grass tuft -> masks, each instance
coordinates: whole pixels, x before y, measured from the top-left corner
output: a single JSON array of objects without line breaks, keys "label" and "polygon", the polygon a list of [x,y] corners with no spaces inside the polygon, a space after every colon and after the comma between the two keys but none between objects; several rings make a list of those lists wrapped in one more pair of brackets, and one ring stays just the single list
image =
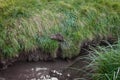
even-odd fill
[{"label": "grass tuft", "polygon": [[28,51],[35,48],[40,47],[44,50],[52,54],[53,54],[58,46],[57,42],[51,40],[49,37],[51,34],[60,33],[63,35],[67,44],[63,44],[63,53],[64,57],[66,57],[70,58],[79,54],[80,46],[81,42],[86,39],[88,39],[92,40],[96,35],[101,36],[106,36],[110,33],[119,36],[120,14],[119,16],[120,12],[119,6],[120,2],[119,0],[112,1],[114,0],[105,0],[107,1],[101,0],[88,0],[90,1],[84,0],[69,0],[71,1],[65,0],[60,0],[62,1],[56,0],[25,0],[27,1],[21,0],[0,0],[0,48],[5,56],[14,56],[23,50]]}]

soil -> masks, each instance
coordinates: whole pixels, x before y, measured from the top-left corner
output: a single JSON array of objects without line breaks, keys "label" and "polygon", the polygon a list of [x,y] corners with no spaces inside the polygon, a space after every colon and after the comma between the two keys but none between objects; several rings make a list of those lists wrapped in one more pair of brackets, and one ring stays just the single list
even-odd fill
[{"label": "soil", "polygon": [[[47,61],[31,62],[24,62],[26,61],[20,62],[16,62],[12,65],[14,66],[11,66],[4,70],[0,71],[0,80],[60,80],[59,77],[61,76],[65,76],[62,74],[62,70],[66,69],[69,65],[70,66],[73,61],[68,62],[64,60],[59,60],[59,59],[55,61],[50,61],[52,62],[48,61],[47,63]],[[66,79],[61,79],[64,80]]]},{"label": "soil", "polygon": [[[81,57],[76,58],[78,59],[73,60],[69,60],[69,62],[64,60],[58,59],[55,61],[47,61],[31,62],[26,62],[24,61],[16,62],[12,65],[14,66],[11,66],[4,70],[0,71],[0,80],[81,80],[85,80],[86,77],[86,80],[90,80],[91,79],[87,79],[89,78],[84,75],[88,74],[85,72],[85,66],[87,65],[86,60],[87,59],[80,59]],[[84,77],[84,79],[82,78]],[[83,70],[80,70],[81,69]]]}]

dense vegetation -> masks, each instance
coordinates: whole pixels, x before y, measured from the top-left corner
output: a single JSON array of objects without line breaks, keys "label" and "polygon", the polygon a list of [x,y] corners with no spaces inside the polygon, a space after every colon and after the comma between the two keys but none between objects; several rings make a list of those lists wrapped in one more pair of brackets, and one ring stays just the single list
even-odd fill
[{"label": "dense vegetation", "polygon": [[[9,57],[13,57],[20,53],[21,51],[25,51],[26,52],[30,50],[34,50],[39,47],[40,48],[45,51],[51,53],[53,56],[59,44],[55,41],[50,39],[50,35],[57,33],[61,33],[64,36],[65,40],[65,44],[62,44],[63,56],[63,57],[67,57],[70,58],[79,54],[81,42],[87,39],[87,40],[91,40],[95,38],[97,35],[99,38],[99,40],[112,34],[113,35],[118,37],[119,36],[120,24],[120,1],[118,0],[24,0],[0,0],[0,52],[1,50],[0,58]],[[105,73],[106,76],[109,77],[109,75],[106,75],[107,71],[110,72],[115,66],[115,70],[119,70],[119,68],[117,69],[116,65],[112,67],[108,67],[113,65],[111,63],[115,62],[119,62],[119,49],[118,52],[117,52],[113,50],[111,52],[111,50],[107,52],[104,52],[108,54],[100,55],[99,54],[100,58],[99,59],[97,55],[97,64],[101,64],[101,66],[96,66],[99,73],[101,74]],[[106,59],[105,63],[103,63],[107,65],[103,65],[108,68],[106,70],[106,67],[104,70],[100,68],[104,68],[102,65],[101,60],[102,62],[101,56]],[[114,71],[109,74],[117,74]],[[112,58],[113,60],[115,56],[116,59],[112,62]],[[111,80],[109,78],[105,80]],[[111,75],[110,78],[112,77]]]},{"label": "dense vegetation", "polygon": [[120,41],[118,41],[118,44],[107,46],[109,47],[99,47],[99,49],[100,51],[95,50],[95,54],[91,54],[93,55],[89,58],[92,60],[91,64],[90,64],[92,68],[95,72],[94,77],[95,80],[120,80],[120,60],[119,62],[120,56]]}]

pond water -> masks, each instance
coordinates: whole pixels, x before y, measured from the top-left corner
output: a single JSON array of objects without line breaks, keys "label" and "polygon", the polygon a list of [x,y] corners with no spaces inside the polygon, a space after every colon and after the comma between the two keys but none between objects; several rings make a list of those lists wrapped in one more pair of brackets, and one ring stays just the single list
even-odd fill
[{"label": "pond water", "polygon": [[48,61],[48,62],[43,61],[35,62],[17,62],[15,63],[11,66],[10,66],[5,70],[0,71],[0,80],[92,80],[84,77],[86,77],[86,72],[84,70],[84,66],[86,66],[86,62],[85,61],[87,60],[81,59],[80,59],[75,62],[75,60],[70,60],[69,62],[64,60]]},{"label": "pond water", "polygon": [[[9,67],[5,70],[0,71],[0,80],[60,80],[59,77],[63,77],[64,75],[62,74],[62,70],[66,69],[71,63],[72,62],[68,62],[63,60],[55,60],[57,61],[52,61],[46,62],[42,61],[38,62],[17,62],[13,64],[13,65]],[[68,77],[70,76],[68,73]]]}]

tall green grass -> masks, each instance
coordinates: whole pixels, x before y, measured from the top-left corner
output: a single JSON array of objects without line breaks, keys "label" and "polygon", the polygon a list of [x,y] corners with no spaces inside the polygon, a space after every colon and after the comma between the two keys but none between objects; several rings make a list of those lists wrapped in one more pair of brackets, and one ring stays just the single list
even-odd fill
[{"label": "tall green grass", "polygon": [[60,0],[62,1],[56,0],[25,0],[27,1],[21,0],[0,0],[0,49],[2,50],[3,56],[8,57],[12,57],[19,53],[19,52],[24,50],[27,51],[40,47],[40,48],[49,53],[54,54],[58,46],[57,42],[50,39],[50,34],[61,33],[64,37],[66,42],[62,44],[63,53],[63,57],[67,57],[71,58],[74,56],[78,55],[80,50],[80,45],[83,40],[87,39],[91,40],[97,35],[102,36],[106,36],[110,33],[111,33],[117,36],[119,35],[120,15],[120,8],[119,10],[120,5],[120,1],[118,0],[112,1],[114,0],[105,0],[107,1],[101,0],[72,0]]},{"label": "tall green grass", "polygon": [[111,45],[108,47],[103,47],[105,48],[100,47],[98,52],[98,50],[95,50],[95,54],[94,54],[89,58],[92,60],[91,64],[90,64],[94,72],[93,76],[94,80],[120,80],[120,41],[117,42],[119,43],[113,46]]}]

